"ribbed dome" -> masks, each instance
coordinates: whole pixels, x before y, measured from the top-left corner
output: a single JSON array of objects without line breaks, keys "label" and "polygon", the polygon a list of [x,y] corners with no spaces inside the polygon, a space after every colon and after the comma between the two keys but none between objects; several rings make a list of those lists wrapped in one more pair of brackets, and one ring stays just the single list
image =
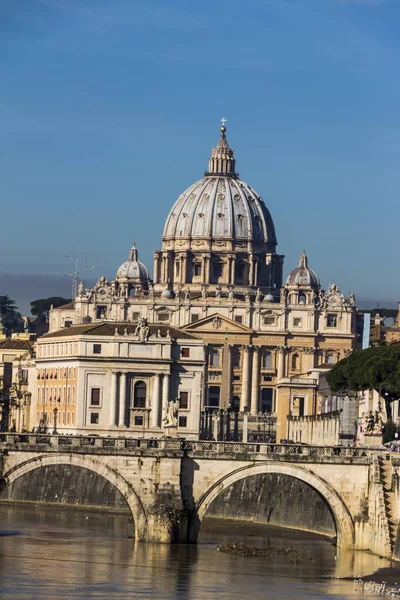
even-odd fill
[{"label": "ribbed dome", "polygon": [[150,278],[148,271],[144,264],[138,259],[138,253],[137,249],[134,244],[132,248],[131,248],[128,260],[121,265],[118,270],[116,275],[117,280],[121,279],[125,279],[132,280],[139,282],[148,282]]},{"label": "ribbed dome", "polygon": [[163,234],[163,239],[195,237],[231,238],[258,241],[275,245],[276,241],[275,231],[271,216],[263,201],[249,185],[237,179],[226,177],[212,177],[208,176],[189,187],[180,197],[172,209],[167,219]]},{"label": "ribbed dome", "polygon": [[316,273],[308,267],[308,260],[307,256],[304,250],[301,256],[298,267],[291,272],[288,277],[286,281],[286,285],[303,286],[308,286],[314,288],[320,288],[320,281]]},{"label": "ribbed dome", "polygon": [[209,170],[204,178],[190,186],[178,199],[169,214],[163,232],[163,240],[168,240],[180,238],[199,238],[251,240],[274,246],[277,242],[272,218],[262,199],[248,184],[240,180],[235,172],[235,161],[232,150],[227,143],[225,134],[226,128],[222,127],[221,137],[218,144],[212,151],[212,155],[209,162]]}]

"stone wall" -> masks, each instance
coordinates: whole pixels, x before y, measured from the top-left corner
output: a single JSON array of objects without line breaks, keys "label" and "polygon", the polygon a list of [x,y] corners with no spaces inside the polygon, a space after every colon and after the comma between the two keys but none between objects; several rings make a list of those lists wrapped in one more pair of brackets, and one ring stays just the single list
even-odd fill
[{"label": "stone wall", "polygon": [[71,506],[93,506],[115,511],[129,511],[126,501],[114,485],[96,473],[85,468],[68,465],[47,465],[31,471],[18,478],[0,492],[0,501],[9,500],[20,502],[41,502]]},{"label": "stone wall", "polygon": [[318,492],[302,481],[286,475],[272,473],[252,476],[238,481],[221,493],[213,502],[207,512],[207,516],[236,519],[264,523],[305,530],[332,536],[336,536],[336,529],[333,516],[327,504]]}]

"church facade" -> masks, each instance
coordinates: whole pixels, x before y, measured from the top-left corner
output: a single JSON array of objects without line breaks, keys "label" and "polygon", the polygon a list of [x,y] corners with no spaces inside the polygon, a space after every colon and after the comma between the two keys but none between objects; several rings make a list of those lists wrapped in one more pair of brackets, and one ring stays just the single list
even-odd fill
[{"label": "church facade", "polygon": [[[163,434],[162,419],[171,400],[180,399],[181,392],[189,392],[192,399],[189,409],[185,394],[180,402],[179,417],[187,410],[190,436],[198,434],[201,413],[236,412],[257,418],[260,414],[273,416],[276,421],[276,441],[288,436],[288,416],[316,415],[318,379],[315,374],[319,369],[323,371],[351,352],[357,344],[355,294],[346,299],[334,283],[323,291],[317,274],[310,268],[305,251],[301,254],[298,265],[283,283],[283,255],[277,253],[277,240],[271,214],[262,199],[253,188],[238,177],[233,151],[227,143],[226,129],[223,125],[219,143],[213,148],[207,171],[202,179],[192,185],[177,199],[166,220],[161,242],[161,249],[154,252],[154,280],[140,259],[134,246],[112,282],[101,276],[94,288],[87,290],[80,284],[75,302],[50,311],[50,333],[38,340],[38,369],[52,369],[61,356],[45,355],[45,345],[72,342],[102,331],[102,345],[107,344],[107,383],[97,383],[109,416],[100,424],[87,422],[87,416],[79,421],[79,427],[94,430],[120,426],[113,406],[118,405],[125,416],[123,427],[134,434],[141,428],[151,436]],[[135,426],[135,385],[146,372],[152,381],[146,388],[146,419]],[[90,391],[86,375],[77,370],[83,381],[77,381],[76,404],[88,407]],[[128,368],[131,390],[112,379],[114,373],[119,382]],[[91,353],[90,358],[91,369],[96,369],[104,359]],[[168,383],[155,383],[157,375],[168,376]],[[189,368],[185,364],[187,351],[195,359]],[[89,359],[77,354],[64,362]],[[189,372],[193,386],[181,384]],[[168,331],[170,350],[164,348]],[[77,353],[84,347],[76,342]],[[51,408],[42,406],[44,414]]]}]

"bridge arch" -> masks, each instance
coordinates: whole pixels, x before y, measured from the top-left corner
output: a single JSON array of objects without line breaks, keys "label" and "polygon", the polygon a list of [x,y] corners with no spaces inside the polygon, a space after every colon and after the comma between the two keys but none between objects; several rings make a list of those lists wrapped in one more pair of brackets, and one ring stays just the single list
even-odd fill
[{"label": "bridge arch", "polygon": [[226,475],[213,484],[211,488],[204,493],[197,502],[197,514],[198,524],[200,524],[211,504],[221,492],[236,482],[253,475],[268,474],[281,474],[296,478],[307,484],[320,493],[327,503],[331,510],[334,518],[337,534],[337,545],[346,548],[353,548],[355,536],[354,525],[350,512],[338,493],[326,482],[318,476],[303,468],[298,466],[283,464],[264,463],[264,464],[245,466],[234,471]]},{"label": "bridge arch", "polygon": [[140,541],[146,541],[148,537],[148,522],[146,513],[140,500],[133,488],[119,473],[105,464],[95,459],[85,456],[47,454],[35,457],[17,465],[4,474],[0,479],[5,485],[9,485],[23,475],[40,467],[52,465],[70,465],[85,468],[94,472],[109,481],[123,496],[127,504],[132,515],[135,531],[135,540]]}]

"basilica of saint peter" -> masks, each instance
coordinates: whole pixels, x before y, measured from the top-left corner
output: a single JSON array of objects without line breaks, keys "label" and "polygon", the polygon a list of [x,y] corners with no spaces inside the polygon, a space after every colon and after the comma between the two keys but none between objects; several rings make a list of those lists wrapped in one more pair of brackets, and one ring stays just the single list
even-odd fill
[{"label": "basilica of saint peter", "polygon": [[[284,282],[282,276],[284,255],[277,253],[277,239],[271,214],[259,194],[238,176],[233,150],[227,142],[226,129],[223,125],[219,141],[212,150],[206,174],[179,196],[166,218],[160,249],[155,251],[153,279],[139,257],[138,249],[134,246],[111,282],[101,276],[94,288],[87,290],[81,283],[73,303],[51,310],[49,333],[37,340],[37,390],[33,426],[38,427],[51,420],[56,406],[59,431],[152,437],[165,435],[169,404],[175,400],[177,432],[181,437],[196,438],[204,424],[204,415],[228,413],[258,418],[259,414],[272,416],[278,441],[288,436],[288,420],[296,416],[315,415],[321,410],[318,388],[319,374],[350,353],[357,344],[355,294],[346,299],[334,283],[323,291],[318,276],[310,267],[306,253],[302,251],[298,263]],[[215,426],[207,424],[209,438],[230,439],[219,423]]]}]

